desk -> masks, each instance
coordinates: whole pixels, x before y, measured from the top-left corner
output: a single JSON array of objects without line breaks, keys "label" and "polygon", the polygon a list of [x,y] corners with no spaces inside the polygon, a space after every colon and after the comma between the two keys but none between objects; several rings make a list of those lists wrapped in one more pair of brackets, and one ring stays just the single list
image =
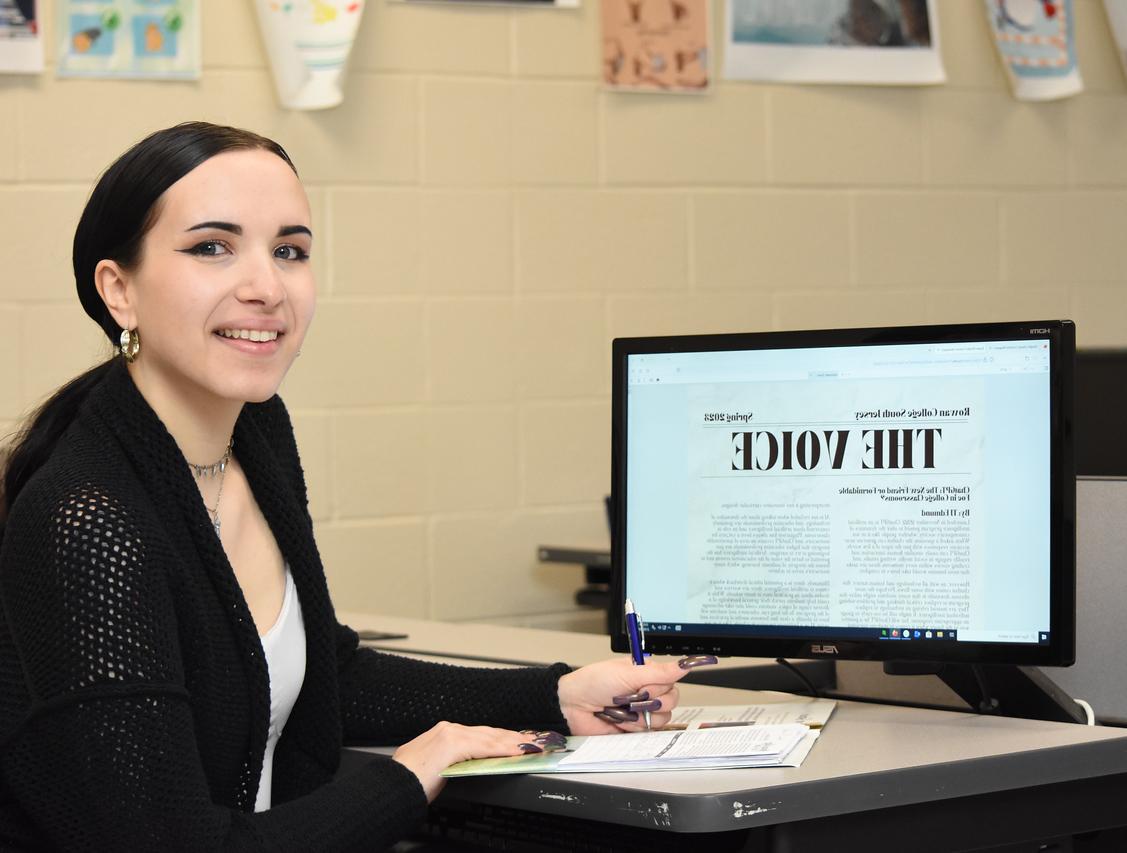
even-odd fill
[{"label": "desk", "polygon": [[[425,659],[453,660],[471,664],[544,665],[564,661],[573,666],[580,666],[613,656],[607,635],[545,630],[476,623],[455,623],[377,615],[353,611],[337,611],[338,620],[357,630],[369,629],[407,635],[401,639],[373,640],[365,644],[378,649]],[[765,690],[801,690],[802,686],[796,677],[769,658],[725,658],[717,666],[699,668],[685,678],[690,683],[729,687],[734,686]],[[821,689],[834,685],[834,665],[832,661],[794,661],[795,665]]]},{"label": "desk", "polygon": [[[895,845],[912,852],[987,848],[1127,825],[1127,731],[842,701],[803,767],[643,774],[582,774],[465,778],[449,784],[439,803],[482,803],[585,820],[682,833],[746,832],[746,850],[866,849]],[[564,659],[577,664],[605,655],[605,646],[596,650],[589,636],[473,625],[417,625],[435,638],[456,627],[460,660],[479,651],[519,650],[548,660]],[[746,692],[694,684],[684,686],[682,704],[740,704],[748,702]],[[378,618],[384,629],[403,621]]]}]

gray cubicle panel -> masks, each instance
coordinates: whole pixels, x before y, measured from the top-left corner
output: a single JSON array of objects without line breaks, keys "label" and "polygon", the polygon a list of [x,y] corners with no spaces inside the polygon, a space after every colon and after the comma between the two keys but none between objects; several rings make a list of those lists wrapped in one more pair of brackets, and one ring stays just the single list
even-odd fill
[{"label": "gray cubicle panel", "polygon": [[1091,704],[1098,718],[1109,721],[1127,721],[1127,609],[1127,478],[1109,477],[1079,477],[1077,481],[1077,662],[1070,668],[1042,668],[1052,679],[1073,696]]},{"label": "gray cubicle panel", "polygon": [[1076,354],[1074,431],[1076,470],[1078,475],[1088,477],[1127,477],[1127,447],[1122,440],[1127,421],[1127,396],[1122,392],[1127,385],[1127,349],[1079,349]]}]

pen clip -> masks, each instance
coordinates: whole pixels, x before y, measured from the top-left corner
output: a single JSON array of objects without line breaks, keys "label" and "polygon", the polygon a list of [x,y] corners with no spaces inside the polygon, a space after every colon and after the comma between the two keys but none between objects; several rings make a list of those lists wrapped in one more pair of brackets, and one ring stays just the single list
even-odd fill
[{"label": "pen clip", "polygon": [[635,611],[635,617],[638,635],[640,649],[639,650],[643,655],[645,651],[645,634],[644,623],[640,615]]}]

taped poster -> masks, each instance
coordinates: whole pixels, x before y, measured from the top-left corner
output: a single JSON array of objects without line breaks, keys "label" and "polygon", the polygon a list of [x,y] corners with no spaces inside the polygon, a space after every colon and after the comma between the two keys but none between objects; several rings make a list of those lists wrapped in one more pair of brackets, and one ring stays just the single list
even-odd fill
[{"label": "taped poster", "polygon": [[116,77],[150,79],[198,79],[200,75],[200,3],[195,0],[116,0],[96,2],[89,0],[58,0],[56,26],[58,42],[58,75],[65,77]]},{"label": "taped poster", "polygon": [[1077,64],[1074,33],[1073,0],[983,0],[1000,57],[1010,79],[1015,97],[1021,100],[1041,101],[1066,97],[1083,91],[1083,84]]},{"label": "taped poster", "polygon": [[314,110],[334,107],[343,102],[343,84],[348,60],[364,8],[363,0],[256,0],[256,7],[263,38],[267,48],[278,98],[282,106],[292,109]]},{"label": "taped poster", "polygon": [[807,83],[908,85],[942,83],[945,77],[939,50],[939,35],[932,2],[923,0],[805,0],[730,0],[726,19],[724,76],[733,79]]},{"label": "taped poster", "polygon": [[601,0],[603,81],[609,87],[626,91],[673,92],[698,92],[706,90],[709,84],[709,0]]},{"label": "taped poster", "polygon": [[0,0],[0,72],[17,73],[38,73],[44,69],[44,53],[36,0]]}]

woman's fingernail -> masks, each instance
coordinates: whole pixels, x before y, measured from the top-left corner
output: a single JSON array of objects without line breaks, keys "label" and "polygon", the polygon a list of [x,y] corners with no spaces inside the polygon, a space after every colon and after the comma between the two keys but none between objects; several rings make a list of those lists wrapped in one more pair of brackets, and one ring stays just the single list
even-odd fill
[{"label": "woman's fingernail", "polygon": [[519,733],[527,735],[534,739],[549,738],[557,738],[561,740],[565,740],[565,736],[560,733],[550,730],[520,730]]},{"label": "woman's fingernail", "polygon": [[566,745],[566,738],[563,736],[553,732],[545,736],[536,738],[534,742],[539,745],[544,746],[550,746],[561,747]]},{"label": "woman's fingernail", "polygon": [[602,713],[611,718],[616,722],[633,722],[637,720],[639,716],[637,712],[632,711],[617,707],[609,706],[603,708]]},{"label": "woman's fingernail", "polygon": [[700,666],[707,665],[713,665],[718,663],[718,658],[710,654],[699,654],[685,657],[679,660],[678,664],[681,669],[689,669]]},{"label": "woman's fingernail", "polygon": [[626,705],[637,702],[643,702],[650,699],[649,691],[643,690],[636,693],[612,697],[612,705]]},{"label": "woman's fingernail", "polygon": [[657,699],[646,702],[636,702],[630,703],[629,708],[630,711],[638,712],[657,711],[661,709],[662,703],[660,699]]},{"label": "woman's fingernail", "polygon": [[525,753],[540,753],[544,750],[539,746],[532,743],[520,743],[518,746],[521,751]]},{"label": "woman's fingernail", "polygon": [[616,724],[622,721],[611,716],[603,712],[592,712],[595,717],[612,724]]}]

